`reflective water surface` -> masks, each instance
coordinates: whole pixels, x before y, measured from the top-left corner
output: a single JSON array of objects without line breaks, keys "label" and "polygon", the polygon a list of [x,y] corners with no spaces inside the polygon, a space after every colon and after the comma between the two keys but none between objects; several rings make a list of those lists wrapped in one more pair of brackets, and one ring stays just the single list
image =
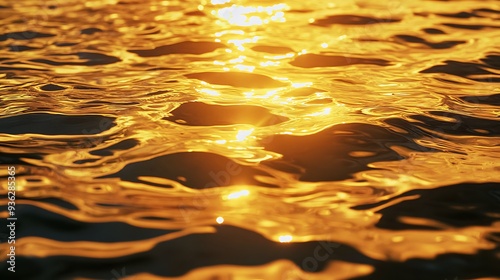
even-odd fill
[{"label": "reflective water surface", "polygon": [[16,167],[16,273],[7,271],[8,233],[2,225],[1,279],[367,279],[500,279],[500,3],[496,1],[385,1],[365,0],[325,1],[191,0],[187,1],[81,0],[18,1],[6,0],[0,3],[0,146],[2,221],[7,219],[8,166]]}]

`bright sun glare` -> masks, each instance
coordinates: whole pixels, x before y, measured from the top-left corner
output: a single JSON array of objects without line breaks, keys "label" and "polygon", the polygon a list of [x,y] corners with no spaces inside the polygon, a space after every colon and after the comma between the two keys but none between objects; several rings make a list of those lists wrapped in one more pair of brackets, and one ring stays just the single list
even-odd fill
[{"label": "bright sun glare", "polygon": [[[284,10],[285,11],[289,9],[288,5],[282,3],[269,6],[249,6],[233,5],[212,11],[212,15],[216,16],[221,19],[226,21],[232,25],[239,26],[253,26],[267,24],[271,22],[286,22]],[[229,1],[212,1],[212,3],[216,2],[218,4],[221,2],[227,3]]]}]

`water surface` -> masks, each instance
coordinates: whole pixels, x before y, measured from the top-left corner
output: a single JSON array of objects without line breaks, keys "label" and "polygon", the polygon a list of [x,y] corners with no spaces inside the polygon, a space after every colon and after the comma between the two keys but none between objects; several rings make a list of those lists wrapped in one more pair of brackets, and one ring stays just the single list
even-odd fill
[{"label": "water surface", "polygon": [[[2,229],[1,279],[402,279],[500,279],[500,77],[500,6],[498,1],[282,1],[195,0],[183,1],[130,0],[82,1],[78,0],[22,1],[3,0],[0,4],[0,173],[2,206],[7,204],[7,166],[16,167],[16,273],[6,271],[7,231]],[[2,220],[8,217],[7,207],[2,207]]]}]

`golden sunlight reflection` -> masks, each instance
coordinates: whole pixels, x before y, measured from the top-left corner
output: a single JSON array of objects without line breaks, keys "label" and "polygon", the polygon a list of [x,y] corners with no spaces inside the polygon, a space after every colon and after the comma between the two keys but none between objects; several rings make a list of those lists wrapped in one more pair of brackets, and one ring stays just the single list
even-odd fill
[{"label": "golden sunlight reflection", "polygon": [[331,113],[331,109],[329,106],[328,108],[324,108],[324,109],[318,112],[312,113],[307,115],[310,116],[325,116],[330,114]]},{"label": "golden sunlight reflection", "polygon": [[239,130],[236,135],[236,139],[239,141],[244,141],[248,138],[247,137],[251,135],[254,130],[254,128],[250,128],[252,129],[243,130]]},{"label": "golden sunlight reflection", "polygon": [[[130,265],[130,279],[346,279],[366,275],[366,279],[389,279],[384,271],[415,271],[415,267],[436,271],[440,263],[468,271],[489,269],[481,263],[497,263],[500,222],[499,147],[500,138],[498,88],[499,5],[492,1],[405,1],[351,0],[347,1],[255,0],[155,0],[149,1],[91,0],[53,1],[45,6],[33,0],[0,3],[0,17],[6,28],[0,34],[0,105],[0,188],[3,204],[8,204],[8,165],[16,165],[16,200],[25,218],[15,245],[20,264],[27,259],[35,267],[53,267],[60,279],[91,279],[110,279],[110,265]],[[134,258],[139,254],[151,259],[136,274]],[[318,269],[310,273],[300,261],[318,262]],[[82,257],[88,268],[71,271]],[[334,243],[340,246],[326,257],[326,251]],[[11,214],[3,208],[0,218],[5,219]]]},{"label": "golden sunlight reflection", "polygon": [[201,88],[203,89],[197,89],[198,92],[208,95],[213,96],[220,96],[220,92],[216,90],[205,88]]},{"label": "golden sunlight reflection", "polygon": [[232,5],[229,7],[220,8],[220,9],[212,11],[212,15],[216,16],[232,25],[237,26],[255,26],[260,25],[267,24],[271,22],[286,22],[284,11],[289,10],[289,6],[283,3],[267,6],[250,6]]},{"label": "golden sunlight reflection", "polygon": [[278,61],[264,61],[266,62],[262,62],[258,63],[260,64],[260,66],[264,67],[279,66],[280,64],[280,62]]},{"label": "golden sunlight reflection", "polygon": [[[282,55],[265,55],[264,58],[278,60],[288,59],[294,57],[296,54],[292,52],[287,53]],[[279,65],[278,63],[277,65]]]},{"label": "golden sunlight reflection", "polygon": [[[234,45],[238,50],[243,51],[245,50],[244,44],[250,44],[250,43],[254,44],[258,42],[260,38],[259,36],[252,36],[254,37],[239,39],[231,39],[227,40],[228,43]],[[234,60],[230,60],[231,63],[235,63],[242,62],[241,56],[240,57],[241,60],[237,61]]]},{"label": "golden sunlight reflection", "polygon": [[295,82],[297,83],[292,83],[291,86],[295,88],[300,88],[309,87],[313,85],[313,83],[311,82],[301,82],[303,83]]},{"label": "golden sunlight reflection", "polygon": [[280,241],[278,242],[284,243],[288,243],[292,241],[293,237],[290,235],[282,235],[280,236],[279,236],[278,240]]},{"label": "golden sunlight reflection", "polygon": [[227,140],[221,139],[217,140],[215,140],[215,143],[222,145],[226,144],[227,142]]},{"label": "golden sunlight reflection", "polygon": [[219,224],[222,224],[224,222],[224,218],[220,216],[216,218],[216,222]]},{"label": "golden sunlight reflection", "polygon": [[238,199],[239,198],[248,196],[250,193],[249,191],[245,189],[246,190],[242,190],[234,192],[233,192],[227,195],[227,199],[230,200]]},{"label": "golden sunlight reflection", "polygon": [[233,68],[241,71],[248,72],[253,72],[255,68],[255,66],[244,65],[242,64],[238,64],[234,66],[233,67]]},{"label": "golden sunlight reflection", "polygon": [[211,0],[211,4],[216,5],[220,5],[225,4],[231,2],[231,0]]},{"label": "golden sunlight reflection", "polygon": [[246,57],[247,56],[242,56],[242,55],[234,59],[229,60],[229,63],[234,64],[236,64],[244,62],[244,61]]}]

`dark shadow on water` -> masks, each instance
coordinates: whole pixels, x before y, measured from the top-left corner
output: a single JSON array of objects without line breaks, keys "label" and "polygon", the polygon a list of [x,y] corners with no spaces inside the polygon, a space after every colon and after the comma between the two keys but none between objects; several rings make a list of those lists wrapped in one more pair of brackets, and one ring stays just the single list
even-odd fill
[{"label": "dark shadow on water", "polygon": [[406,35],[395,35],[394,37],[397,41],[401,41],[404,43],[410,43],[417,44],[425,46],[429,48],[438,49],[445,49],[452,48],[458,45],[466,43],[465,41],[447,41],[439,42],[433,43],[435,42],[429,42],[426,40],[422,38],[416,36]]},{"label": "dark shadow on water", "polygon": [[455,28],[457,29],[474,30],[493,29],[499,29],[500,27],[500,26],[488,25],[481,25],[465,24],[447,23],[443,23],[442,25],[449,27]]},{"label": "dark shadow on water", "polygon": [[229,125],[234,124],[251,124],[255,126],[268,126],[284,122],[288,120],[288,118],[272,114],[266,109],[262,107],[250,105],[226,105],[228,106],[207,104],[200,102],[187,102],[189,103],[184,103],[170,113],[172,115],[163,119],[185,125],[196,126]]},{"label": "dark shadow on water", "polygon": [[[441,229],[431,225],[414,225],[405,223],[400,219],[403,217],[421,218],[439,222],[454,228],[461,228],[473,226],[490,226],[499,220],[497,217],[500,216],[500,183],[485,183],[481,184],[465,183],[433,189],[417,189],[406,192],[390,199],[373,204],[363,205],[358,205],[352,209],[365,210],[387,204],[388,207],[378,211],[382,216],[380,220],[376,225],[378,228],[394,230],[406,230],[410,229],[431,230],[437,230]],[[391,206],[391,201],[413,196],[418,194],[419,198],[403,201]]]},{"label": "dark shadow on water", "polygon": [[8,33],[0,34],[0,41],[5,41],[9,39],[20,40],[29,40],[39,38],[45,38],[52,37],[56,36],[52,34],[42,33],[37,32],[28,30],[29,31],[19,32],[12,32]]},{"label": "dark shadow on water", "polygon": [[[385,120],[386,123],[402,129],[410,129],[419,134],[429,136],[431,132],[433,137],[442,137],[440,134],[444,133],[449,135],[466,136],[482,136],[495,137],[500,135],[500,121],[486,119],[459,114],[440,111],[432,111],[427,115],[413,115],[408,117],[416,121],[410,121],[398,118],[392,118]],[[437,134],[432,132],[437,132]]]},{"label": "dark shadow on water", "polygon": [[91,35],[97,33],[102,32],[102,30],[98,28],[90,27],[92,28],[88,28],[82,29],[80,33],[83,34],[87,35]]},{"label": "dark shadow on water", "polygon": [[496,106],[500,106],[500,94],[495,94],[491,95],[472,96],[468,96],[460,97],[462,100],[470,103],[488,105]]},{"label": "dark shadow on water", "polygon": [[359,58],[360,57],[342,56],[324,55],[316,54],[305,54],[296,57],[292,62],[290,62],[291,65],[303,68],[326,67],[333,67],[350,65],[361,64],[368,64],[382,66],[386,66],[391,65],[389,61],[381,59]]},{"label": "dark shadow on water", "polygon": [[386,161],[393,161],[403,159],[399,154],[391,149],[392,145],[404,146],[422,151],[432,151],[417,144],[412,139],[417,135],[406,135],[398,134],[386,128],[367,124],[355,123],[337,125],[312,135],[305,136],[275,135],[262,141],[264,149],[284,155],[283,159],[264,162],[264,164],[278,169],[282,166],[294,165],[304,170],[299,178],[303,181],[331,181],[347,179],[357,172],[371,169],[368,165],[373,162]]},{"label": "dark shadow on water", "polygon": [[25,51],[38,50],[39,48],[32,47],[23,45],[10,45],[9,48],[10,51],[15,52],[21,52]]},{"label": "dark shadow on water", "polygon": [[31,113],[4,118],[0,118],[0,133],[13,134],[23,134],[28,133],[50,135],[89,135],[99,133],[112,127],[115,125],[114,118],[98,115],[93,115],[77,116],[43,113]]},{"label": "dark shadow on water", "polygon": [[[442,65],[436,65],[426,69],[419,72],[422,73],[441,73],[448,74],[465,78],[476,81],[484,82],[489,83],[493,83],[500,82],[500,80],[494,72],[490,71],[490,69],[496,70],[500,70],[500,56],[491,54],[493,55],[488,55],[479,60],[483,63],[465,62],[456,61],[448,60],[444,61]],[[480,75],[489,75],[489,77],[482,78],[476,77]]]},{"label": "dark shadow on water", "polygon": [[92,155],[103,156],[109,156],[113,155],[116,151],[120,151],[129,150],[135,147],[139,144],[139,141],[134,139],[128,139],[118,142],[118,143],[108,147],[101,149],[88,152]]},{"label": "dark shadow on water", "polygon": [[40,87],[40,89],[44,91],[58,91],[66,89],[67,88],[54,84],[47,84]]},{"label": "dark shadow on water", "polygon": [[351,15],[332,15],[327,17],[315,20],[312,24],[313,25],[325,27],[338,24],[339,25],[366,25],[382,23],[387,23],[400,22],[400,19],[388,18],[378,18],[365,16]]},{"label": "dark shadow on water", "polygon": [[439,29],[435,28],[426,28],[421,30],[428,34],[445,34],[447,33]]},{"label": "dark shadow on water", "polygon": [[111,64],[116,63],[122,60],[116,57],[94,52],[79,52],[77,53],[65,55],[63,54],[58,55],[58,58],[64,58],[68,59],[68,56],[77,56],[81,60],[86,60],[83,62],[63,61],[59,60],[37,59],[29,60],[33,62],[54,66],[72,65],[75,66],[94,66]]},{"label": "dark shadow on water", "polygon": [[117,177],[127,181],[136,182],[142,182],[137,178],[140,176],[148,176],[171,179],[191,188],[197,189],[201,189],[240,184],[249,184],[274,187],[257,181],[254,177],[257,175],[270,176],[270,175],[253,167],[246,166],[239,164],[228,158],[215,154],[204,152],[183,152],[160,156],[152,159],[129,164],[117,173],[105,176],[104,178]]},{"label": "dark shadow on water", "polygon": [[280,46],[273,46],[259,45],[251,48],[253,50],[257,52],[260,52],[272,54],[277,54],[275,55],[281,54],[294,53],[294,50],[288,47]]},{"label": "dark shadow on water", "polygon": [[[179,276],[197,268],[228,264],[232,265],[251,266],[262,265],[276,260],[289,259],[304,271],[321,272],[330,261],[340,260],[346,262],[370,265],[376,270],[367,276],[354,278],[358,280],[379,279],[444,279],[448,277],[458,277],[458,279],[467,279],[499,275],[498,258],[498,248],[490,250],[479,250],[475,255],[457,254],[443,254],[434,259],[422,259],[414,258],[403,262],[375,260],[365,256],[349,245],[326,241],[282,244],[271,241],[252,231],[231,226],[216,226],[216,233],[194,234],[159,243],[152,249],[127,256],[112,258],[93,258],[66,256],[53,256],[42,258],[17,256],[16,266],[20,269],[9,278],[4,278],[7,273],[4,262],[0,266],[2,279],[31,279],[35,280],[72,279],[76,277],[83,277],[95,279],[109,279],[113,277],[112,270],[125,271],[128,277],[145,271],[160,276]],[[66,218],[28,206],[21,213],[22,220],[40,226],[39,230],[34,227],[23,227],[20,231],[22,235],[42,236],[55,239],[60,236],[64,240],[88,240],[112,243],[122,241],[138,240],[156,236],[170,232],[140,228],[120,223],[100,223],[90,224],[68,221],[70,225],[65,223]],[[479,204],[485,201],[481,194],[465,200],[453,194],[455,188],[471,188],[483,192],[489,187],[478,185],[456,185],[444,188],[436,202],[442,204],[440,199],[445,198],[446,203],[457,204],[461,202]],[[442,210],[437,206],[424,213],[431,219]],[[400,209],[388,207],[383,215],[396,215]],[[425,208],[429,202],[424,200],[417,200],[414,207]],[[316,256],[321,256],[323,260],[315,260],[314,267],[311,262]]]},{"label": "dark shadow on water", "polygon": [[177,54],[193,54],[197,55],[212,52],[217,49],[226,47],[227,46],[221,43],[209,42],[202,42],[186,41],[168,45],[161,46],[153,49],[147,50],[128,50],[142,57],[153,57],[166,55]]}]

